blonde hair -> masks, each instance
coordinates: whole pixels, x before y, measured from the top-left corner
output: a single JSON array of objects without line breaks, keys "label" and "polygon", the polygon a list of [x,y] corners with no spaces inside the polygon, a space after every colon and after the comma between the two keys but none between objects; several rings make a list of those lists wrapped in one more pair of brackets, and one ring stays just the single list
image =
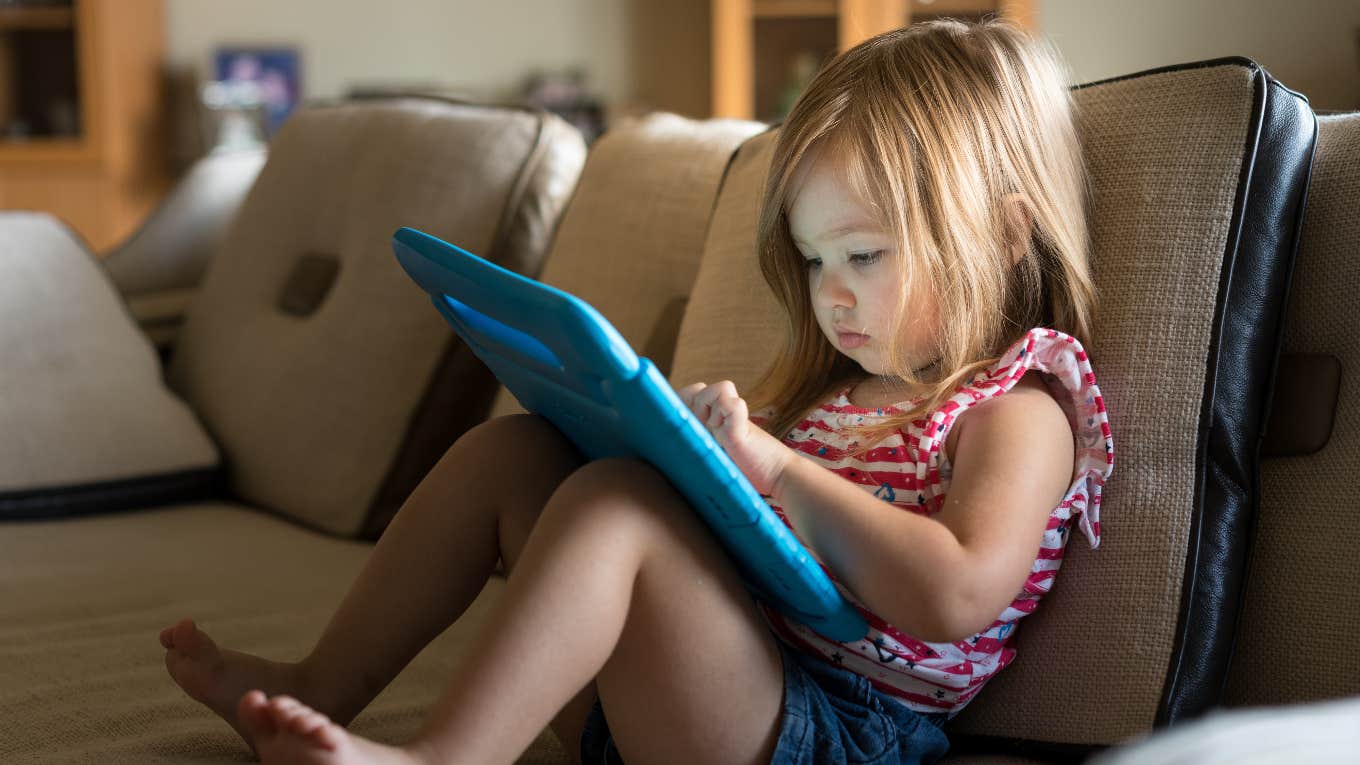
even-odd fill
[{"label": "blonde hair", "polygon": [[[1064,68],[1057,50],[1003,20],[988,18],[974,24],[948,19],[919,23],[874,37],[831,60],[815,77],[781,126],[765,186],[758,228],[758,254],[762,273],[784,309],[788,323],[786,347],[750,393],[751,411],[773,406],[775,413],[763,426],[780,438],[841,385],[865,375],[856,362],[838,352],[820,330],[813,312],[805,261],[792,242],[787,213],[798,167],[816,151],[827,149],[840,159],[851,188],[873,209],[899,246],[902,290],[893,336],[897,338],[912,319],[905,303],[914,279],[922,279],[939,303],[938,377],[929,382],[912,369],[892,342],[884,355],[886,372],[926,392],[915,407],[858,428],[863,448],[944,404],[960,384],[992,364],[1032,326],[1049,326],[1088,343],[1097,295],[1088,267],[1087,211],[1090,193]],[[1027,238],[1009,223],[1001,200],[1015,193],[1022,194],[1033,224]],[[1025,249],[1013,268],[1011,248],[1019,242]]]}]

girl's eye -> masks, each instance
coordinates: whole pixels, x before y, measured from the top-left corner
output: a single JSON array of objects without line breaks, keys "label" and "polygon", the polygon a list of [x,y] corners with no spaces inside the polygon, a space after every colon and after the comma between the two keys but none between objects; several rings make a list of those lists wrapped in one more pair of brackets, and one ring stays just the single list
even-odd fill
[{"label": "girl's eye", "polygon": [[816,270],[820,268],[822,263],[821,258],[805,258],[805,266],[810,270]]},{"label": "girl's eye", "polygon": [[881,259],[883,252],[882,250],[875,250],[875,251],[860,253],[853,253],[849,256],[851,262],[858,265],[871,265]]}]

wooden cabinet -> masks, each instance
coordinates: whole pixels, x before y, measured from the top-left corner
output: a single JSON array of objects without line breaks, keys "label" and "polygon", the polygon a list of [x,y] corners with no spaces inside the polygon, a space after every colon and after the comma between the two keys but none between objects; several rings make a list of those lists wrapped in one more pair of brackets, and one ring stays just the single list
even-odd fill
[{"label": "wooden cabinet", "polygon": [[164,44],[163,0],[76,0],[65,5],[0,7],[0,209],[40,210],[56,214],[81,234],[96,251],[104,251],[132,232],[169,188],[162,67]]},{"label": "wooden cabinet", "polygon": [[867,38],[924,19],[948,16],[975,20],[990,14],[1011,18],[1028,30],[1036,31],[1035,0],[712,0],[712,110],[714,116],[778,121],[796,93],[799,85],[829,56],[848,49]]}]

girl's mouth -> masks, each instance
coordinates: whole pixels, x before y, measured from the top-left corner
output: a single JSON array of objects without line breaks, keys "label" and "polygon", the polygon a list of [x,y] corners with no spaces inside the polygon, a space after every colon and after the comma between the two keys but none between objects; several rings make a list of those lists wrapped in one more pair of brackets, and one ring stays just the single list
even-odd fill
[{"label": "girl's mouth", "polygon": [[852,349],[857,348],[867,343],[869,336],[857,333],[848,333],[842,332],[838,334],[838,340],[842,348],[847,349]]}]

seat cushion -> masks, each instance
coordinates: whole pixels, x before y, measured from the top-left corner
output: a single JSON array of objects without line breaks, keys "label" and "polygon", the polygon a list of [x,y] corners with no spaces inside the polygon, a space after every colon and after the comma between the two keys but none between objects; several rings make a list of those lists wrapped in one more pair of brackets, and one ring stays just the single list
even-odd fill
[{"label": "seat cushion", "polygon": [[574,128],[547,112],[402,98],[312,107],[290,117],[271,145],[268,160],[203,277],[201,292],[190,307],[169,370],[169,381],[194,407],[227,454],[230,487],[237,498],[338,535],[375,534],[458,435],[484,418],[495,390],[494,378],[469,352],[398,265],[390,246],[391,235],[401,226],[411,226],[471,249],[515,271],[536,274],[548,239],[584,161],[585,144]]},{"label": "seat cushion", "polygon": [[[0,534],[0,715],[4,721],[0,760],[6,763],[219,763],[252,761],[250,750],[230,726],[178,688],[166,671],[157,633],[182,618],[191,617],[222,646],[285,661],[300,660],[311,648],[372,549],[369,543],[333,538],[238,504],[203,503],[69,520],[7,523]],[[494,577],[460,621],[430,644],[351,724],[352,731],[385,743],[403,743],[413,736],[444,688],[452,668],[487,616],[505,582]],[[564,754],[551,733],[545,732],[521,762],[566,762]]]},{"label": "seat cushion", "polygon": [[[1255,460],[1312,147],[1313,117],[1305,102],[1246,59],[1221,59],[1131,75],[1075,88],[1078,122],[1094,192],[1091,220],[1093,273],[1102,299],[1090,352],[1106,401],[1119,456],[1103,502],[1101,549],[1070,546],[1053,591],[1017,631],[1018,657],[950,724],[950,736],[1011,755],[1075,756],[1166,722],[1193,717],[1218,702],[1230,649],[1246,555],[1246,528],[1256,505]],[[728,378],[747,388],[773,360],[784,340],[777,305],[762,285],[755,259],[756,212],[775,134],[756,137],[741,147],[720,193],[696,284],[683,322],[671,378],[674,385]]]},{"label": "seat cushion", "polygon": [[219,452],[191,410],[164,385],[159,359],[147,338],[141,333],[100,264],[71,230],[47,214],[0,212],[0,424],[4,455],[0,462],[0,521],[21,517],[49,517],[136,507],[209,496],[219,483]]},{"label": "seat cushion", "polygon": [[[1360,605],[1360,567],[1354,560],[1360,545],[1355,477],[1360,471],[1360,403],[1353,394],[1360,369],[1360,317],[1354,309],[1360,286],[1356,265],[1360,242],[1360,112],[1356,113],[1318,117],[1318,145],[1284,331],[1282,365],[1294,363],[1305,373],[1315,367],[1294,361],[1320,357],[1339,367],[1340,394],[1331,393],[1321,366],[1295,387],[1278,389],[1276,407],[1295,411],[1321,408],[1326,424],[1312,452],[1264,459],[1261,466],[1262,502],[1257,520],[1242,622],[1224,699],[1230,705],[1274,705],[1360,694],[1360,654],[1344,649],[1354,637]],[[1295,371],[1281,368],[1281,377]]]}]

